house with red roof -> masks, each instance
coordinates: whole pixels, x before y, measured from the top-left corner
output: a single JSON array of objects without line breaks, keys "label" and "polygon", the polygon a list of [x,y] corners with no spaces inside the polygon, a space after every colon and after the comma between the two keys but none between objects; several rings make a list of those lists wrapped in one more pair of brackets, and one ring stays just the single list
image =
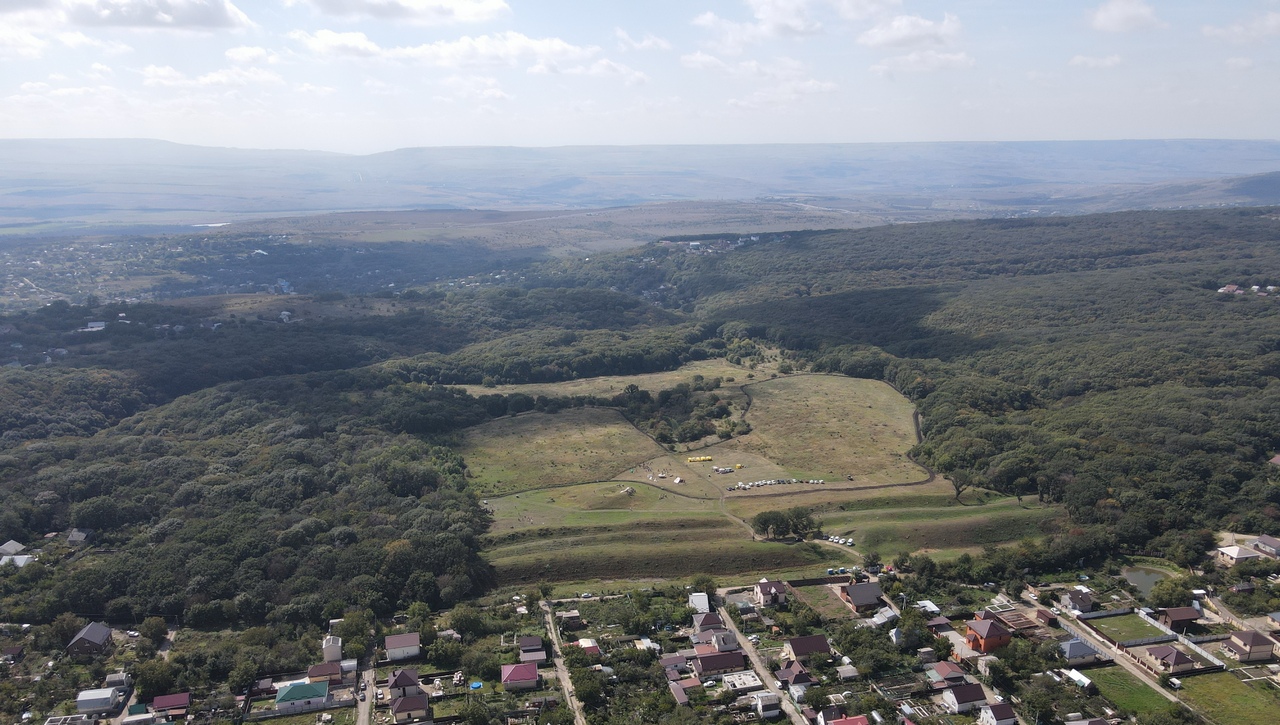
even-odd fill
[{"label": "house with red roof", "polygon": [[503,665],[501,669],[501,683],[506,690],[534,689],[538,686],[540,678],[536,663],[527,662],[525,663]]}]

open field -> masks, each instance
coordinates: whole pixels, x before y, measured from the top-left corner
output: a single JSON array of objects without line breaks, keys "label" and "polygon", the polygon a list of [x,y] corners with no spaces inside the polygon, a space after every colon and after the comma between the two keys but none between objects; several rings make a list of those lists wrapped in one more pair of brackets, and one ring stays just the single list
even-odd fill
[{"label": "open field", "polygon": [[754,430],[749,434],[716,447],[754,452],[791,471],[794,477],[824,479],[830,484],[852,475],[856,484],[880,484],[919,481],[928,477],[928,472],[908,460],[905,453],[916,444],[912,403],[883,382],[826,375],[802,375],[766,380],[746,387],[754,402],[746,417]]},{"label": "open field", "polygon": [[1270,725],[1277,721],[1280,710],[1280,693],[1271,685],[1263,683],[1251,686],[1242,682],[1230,673],[1222,672],[1184,678],[1180,698],[1219,725]]},{"label": "open field", "polygon": [[[515,385],[501,385],[493,387],[467,386],[467,390],[473,395],[522,393],[535,397],[539,395],[554,396],[568,396],[585,395],[610,396],[621,392],[629,385],[634,384],[643,389],[655,392],[671,388],[680,383],[690,383],[697,374],[706,379],[718,377],[735,379],[733,383],[724,383],[722,389],[716,392],[722,397],[731,398],[738,386],[751,382],[746,376],[754,373],[745,367],[732,364],[722,359],[715,359],[690,362],[673,371],[626,376],[605,376],[553,383],[542,383]],[[754,374],[761,375],[758,369]]]},{"label": "open field", "polygon": [[851,534],[862,553],[874,551],[884,556],[892,556],[904,551],[934,553],[978,549],[987,544],[1013,541],[1048,534],[1064,514],[1060,508],[1042,507],[1024,508],[1001,501],[984,506],[966,506],[935,509],[914,509],[870,511],[858,517],[844,517],[834,527],[828,526],[824,517],[824,528],[841,535]]},{"label": "open field", "polygon": [[1097,630],[1106,634],[1118,642],[1161,636],[1166,634],[1134,614],[1121,615],[1123,616],[1107,617],[1093,620],[1089,623]]},{"label": "open field", "polygon": [[825,619],[829,621],[837,621],[852,619],[854,616],[849,606],[843,602],[830,586],[819,585],[816,586],[801,587],[793,589],[795,596],[817,612]]},{"label": "open field", "polygon": [[629,469],[664,452],[652,439],[636,430],[618,411],[586,408],[566,410],[556,414],[532,413],[496,420],[468,430],[460,453],[468,463],[472,486],[478,495],[497,495],[586,482],[608,480],[621,470]]},{"label": "open field", "polygon": [[[656,487],[637,483],[615,481],[532,491],[487,500],[496,520],[490,532],[497,534],[529,528],[626,524],[648,519],[686,518],[700,513],[722,519],[714,501],[693,499],[675,495]],[[625,493],[629,487],[634,493]]]},{"label": "open field", "polygon": [[1124,710],[1135,713],[1142,713],[1165,709],[1170,705],[1169,701],[1117,664],[1088,670],[1087,675],[1094,683],[1102,696]]}]

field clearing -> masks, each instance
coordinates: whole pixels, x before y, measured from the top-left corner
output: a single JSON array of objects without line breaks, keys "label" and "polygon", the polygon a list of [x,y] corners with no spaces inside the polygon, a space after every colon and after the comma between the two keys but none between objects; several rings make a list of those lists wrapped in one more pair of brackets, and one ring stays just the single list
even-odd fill
[{"label": "field clearing", "polygon": [[1124,710],[1135,713],[1143,713],[1162,710],[1170,706],[1171,702],[1117,664],[1088,670],[1087,675],[1094,683],[1102,696]]},{"label": "field clearing", "polygon": [[1221,672],[1182,678],[1183,688],[1179,694],[1184,701],[1220,725],[1271,725],[1277,721],[1280,710],[1280,695],[1273,686],[1263,683],[1253,686],[1243,683],[1230,673]]},{"label": "field clearing", "polygon": [[497,420],[468,429],[460,453],[468,463],[471,488],[480,496],[494,496],[556,486],[610,480],[620,471],[633,467],[662,453],[662,449],[651,439],[638,431],[616,410],[580,408],[566,410],[556,414],[532,413]]},{"label": "field clearing", "polygon": [[[789,473],[767,459],[751,453],[726,455],[723,448],[715,448],[687,453],[672,454],[646,462],[649,470],[637,468],[619,474],[618,479],[649,483],[684,495],[718,499],[725,493],[725,489],[741,481],[751,481],[769,478],[790,477]],[[717,474],[712,471],[713,466],[732,467],[741,463],[743,468],[728,474]],[[713,460],[708,462],[689,463],[687,459],[691,456],[711,456]],[[667,474],[665,478],[659,478],[655,475],[650,479],[651,472]],[[678,485],[674,482],[677,476],[685,482]],[[734,492],[730,497],[741,495],[745,492]]]},{"label": "field clearing", "polygon": [[[741,399],[745,404],[745,397],[737,388],[750,381],[746,376],[754,372],[743,366],[734,365],[722,359],[715,359],[690,362],[673,371],[625,376],[605,376],[553,383],[540,383],[486,387],[475,385],[465,387],[471,395],[523,393],[535,397],[539,395],[554,396],[570,396],[583,395],[610,396],[620,393],[629,385],[635,384],[642,389],[655,392],[671,388],[680,383],[691,383],[695,375],[702,375],[705,379],[734,377],[736,382],[723,384],[717,394],[736,403]],[[754,374],[761,375],[759,368]]]},{"label": "field clearing", "polygon": [[793,589],[796,597],[820,614],[824,620],[838,622],[854,619],[852,611],[839,597],[831,587],[824,585],[801,587]]},{"label": "field clearing", "polygon": [[[700,512],[722,519],[714,501],[693,499],[674,495],[657,487],[631,482],[608,482],[547,489],[490,499],[489,506],[494,511],[494,523],[490,532],[498,533],[535,527],[610,525],[652,519],[683,517]],[[631,495],[622,492],[628,487],[635,491]]]},{"label": "field clearing", "polygon": [[767,380],[746,387],[754,402],[746,416],[754,431],[716,448],[732,447],[756,453],[791,471],[794,477],[824,479],[831,483],[852,476],[856,484],[885,484],[924,480],[929,473],[909,460],[905,453],[916,444],[912,404],[885,382],[826,375],[803,375]]},{"label": "field clearing", "polygon": [[1107,617],[1093,620],[1089,623],[1099,631],[1104,633],[1118,642],[1161,636],[1165,633],[1134,614],[1129,614],[1113,617]]},{"label": "field clearing", "polygon": [[747,492],[735,492],[727,494],[726,503],[728,510],[739,517],[748,518],[762,511],[802,505],[820,514],[838,515],[844,511],[870,509],[881,510],[900,507],[936,506],[942,509],[954,504],[954,493],[950,484],[938,479],[931,483],[883,488],[843,489],[834,488],[829,485],[815,486],[803,484],[762,488],[764,495],[743,495]]},{"label": "field clearing", "polygon": [[692,529],[688,527],[651,531],[621,526],[615,533],[522,543],[493,549],[484,555],[492,563],[499,586],[548,581],[616,580],[660,576],[665,579],[687,577],[705,573],[714,576],[745,574],[758,578],[765,572],[815,566],[847,566],[850,562],[837,551],[818,546],[755,542],[748,539],[741,528],[722,518],[727,527],[716,529]]},{"label": "field clearing", "polygon": [[881,523],[855,531],[853,537],[860,552],[874,551],[884,556],[892,556],[904,551],[927,553],[977,549],[988,544],[1005,543],[1044,535],[1054,528],[1057,521],[1063,519],[1063,510],[1055,508],[1032,509],[1006,508],[989,512],[976,506],[972,515],[938,520],[912,513],[916,518],[895,523]]}]

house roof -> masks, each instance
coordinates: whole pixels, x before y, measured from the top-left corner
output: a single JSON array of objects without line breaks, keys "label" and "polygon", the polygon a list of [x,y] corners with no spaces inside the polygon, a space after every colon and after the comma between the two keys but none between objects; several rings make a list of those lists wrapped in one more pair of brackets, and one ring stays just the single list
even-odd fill
[{"label": "house roof", "polygon": [[950,626],[951,623],[949,619],[944,616],[938,616],[929,620],[925,623],[927,628],[934,629],[946,626]]},{"label": "house roof", "polygon": [[963,678],[966,672],[958,665],[953,662],[942,662],[934,663],[928,666],[941,678],[946,679]]},{"label": "house roof", "polygon": [[312,699],[325,699],[328,695],[328,682],[318,682],[316,683],[292,683],[279,688],[275,700],[276,704]]},{"label": "house roof", "polygon": [[1271,639],[1259,632],[1252,630],[1231,632],[1232,639],[1237,641],[1247,647],[1270,646],[1273,644]]},{"label": "house roof", "polygon": [[399,649],[420,646],[420,635],[416,632],[387,636],[385,639],[385,649]]},{"label": "house roof", "polygon": [[315,677],[332,677],[341,675],[341,667],[339,663],[335,662],[329,662],[310,666],[307,671],[308,678]]},{"label": "house roof", "polygon": [[1066,593],[1067,599],[1073,608],[1082,610],[1091,608],[1094,602],[1093,597],[1088,593],[1075,590],[1071,590]]},{"label": "house roof", "polygon": [[1262,556],[1258,552],[1235,545],[1222,547],[1217,550],[1228,557],[1233,559],[1252,558],[1256,558]]},{"label": "house roof", "polygon": [[538,677],[537,664],[531,662],[529,663],[513,664],[503,665],[501,669],[501,682],[505,684],[519,682],[525,682],[536,681]]},{"label": "house roof", "polygon": [[1163,645],[1161,646],[1153,647],[1147,650],[1149,656],[1172,666],[1177,666],[1194,662],[1189,656],[1171,645]]},{"label": "house roof", "polygon": [[1005,703],[991,704],[993,705],[983,706],[990,710],[993,717],[996,721],[999,721],[1016,718],[1016,714],[1011,704]]},{"label": "house roof", "polygon": [[952,688],[948,691],[955,699],[956,703],[972,703],[985,701],[985,693],[981,684],[966,684]]},{"label": "house roof", "polygon": [[798,656],[803,656],[816,653],[830,653],[831,649],[830,644],[825,635],[819,634],[792,638],[787,641],[793,655]]},{"label": "house roof", "polygon": [[761,581],[756,584],[756,588],[759,593],[767,595],[770,594],[786,594],[786,587],[784,583],[780,581]]},{"label": "house roof", "polygon": [[429,710],[429,706],[427,698],[421,695],[397,698],[393,700],[390,707],[392,712],[398,714],[425,710]]},{"label": "house roof", "polygon": [[863,715],[858,715],[837,719],[839,720],[828,721],[828,725],[869,725],[869,720],[867,716]]},{"label": "house roof", "polygon": [[1162,610],[1162,616],[1166,617],[1171,621],[1193,621],[1199,618],[1201,614],[1198,610],[1192,607],[1174,607]]},{"label": "house roof", "polygon": [[673,681],[668,683],[669,690],[678,705],[685,705],[689,703],[689,698],[684,689],[679,682]]},{"label": "house roof", "polygon": [[103,623],[97,622],[91,622],[81,629],[73,639],[72,643],[83,639],[101,645],[108,641],[111,636],[111,629]]},{"label": "house roof", "polygon": [[700,671],[713,670],[719,670],[730,668],[742,667],[745,661],[744,655],[739,651],[728,652],[700,655],[695,659],[695,668]]},{"label": "house roof", "polygon": [[74,528],[69,531],[68,538],[68,542],[80,542],[87,541],[94,533],[92,529],[86,529]]},{"label": "house roof", "polygon": [[845,594],[854,606],[867,606],[878,603],[883,593],[878,583],[874,582],[866,582],[849,585],[844,588]]},{"label": "house roof", "polygon": [[693,616],[693,622],[695,626],[700,629],[704,629],[714,626],[723,626],[724,623],[721,617],[715,612],[710,612],[706,613],[698,613]]},{"label": "house roof", "polygon": [[1083,657],[1094,656],[1098,654],[1097,650],[1093,648],[1081,640],[1077,639],[1074,639],[1064,642],[1060,645],[1063,656],[1068,660]]},{"label": "house roof", "polygon": [[0,546],[0,554],[7,555],[14,555],[19,554],[26,549],[25,545],[11,539]]},{"label": "house roof", "polygon": [[544,647],[542,638],[537,636],[521,636],[518,641],[519,650],[523,651],[540,650]]},{"label": "house roof", "polygon": [[191,696],[189,692],[169,694],[155,697],[152,702],[152,709],[157,711],[175,709],[186,708],[190,706]]},{"label": "house roof", "polygon": [[417,671],[413,669],[398,669],[393,672],[388,682],[388,687],[393,688],[402,688],[420,685],[420,682]]},{"label": "house roof", "polygon": [[1010,636],[1010,632],[994,620],[974,620],[967,623],[969,631],[984,639],[1005,636]]},{"label": "house roof", "polygon": [[1280,539],[1264,534],[1258,537],[1255,541],[1255,546],[1258,544],[1262,544],[1275,549],[1280,549]]}]

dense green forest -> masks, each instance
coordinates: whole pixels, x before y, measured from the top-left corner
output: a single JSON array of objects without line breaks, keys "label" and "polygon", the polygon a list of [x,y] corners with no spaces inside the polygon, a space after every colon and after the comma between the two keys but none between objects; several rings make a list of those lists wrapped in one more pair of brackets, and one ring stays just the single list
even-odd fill
[{"label": "dense green forest", "polygon": [[[570,404],[616,405],[649,431],[681,440],[713,432],[727,412],[710,384],[589,401],[528,400],[525,396],[472,396],[450,385],[534,382],[668,370],[692,360],[723,356],[750,364],[765,346],[782,348],[791,367],[885,380],[918,404],[926,437],[915,457],[958,482],[1064,503],[1078,528],[1037,550],[1045,568],[1118,551],[1158,552],[1188,564],[1200,556],[1209,529],[1280,533],[1280,492],[1267,461],[1280,446],[1280,296],[1221,294],[1219,286],[1280,285],[1280,214],[1267,208],[891,226],[874,229],[766,235],[723,254],[696,254],[679,244],[658,244],[583,260],[539,261],[510,282],[465,288],[445,284],[398,292],[395,313],[284,322],[153,304],[57,304],[0,318],[1,339],[20,365],[0,371],[0,536],[30,543],[73,526],[95,530],[93,545],[75,549],[61,535],[49,540],[38,563],[0,572],[0,606],[12,620],[48,622],[64,611],[125,622],[156,614],[199,624],[320,621],[355,603],[382,615],[420,601],[436,608],[469,598],[490,583],[478,545],[489,518],[466,484],[466,463],[454,451],[459,430],[497,416]],[[1013,565],[996,558],[980,576],[1014,576]],[[92,319],[110,321],[101,333],[76,332]]]}]

